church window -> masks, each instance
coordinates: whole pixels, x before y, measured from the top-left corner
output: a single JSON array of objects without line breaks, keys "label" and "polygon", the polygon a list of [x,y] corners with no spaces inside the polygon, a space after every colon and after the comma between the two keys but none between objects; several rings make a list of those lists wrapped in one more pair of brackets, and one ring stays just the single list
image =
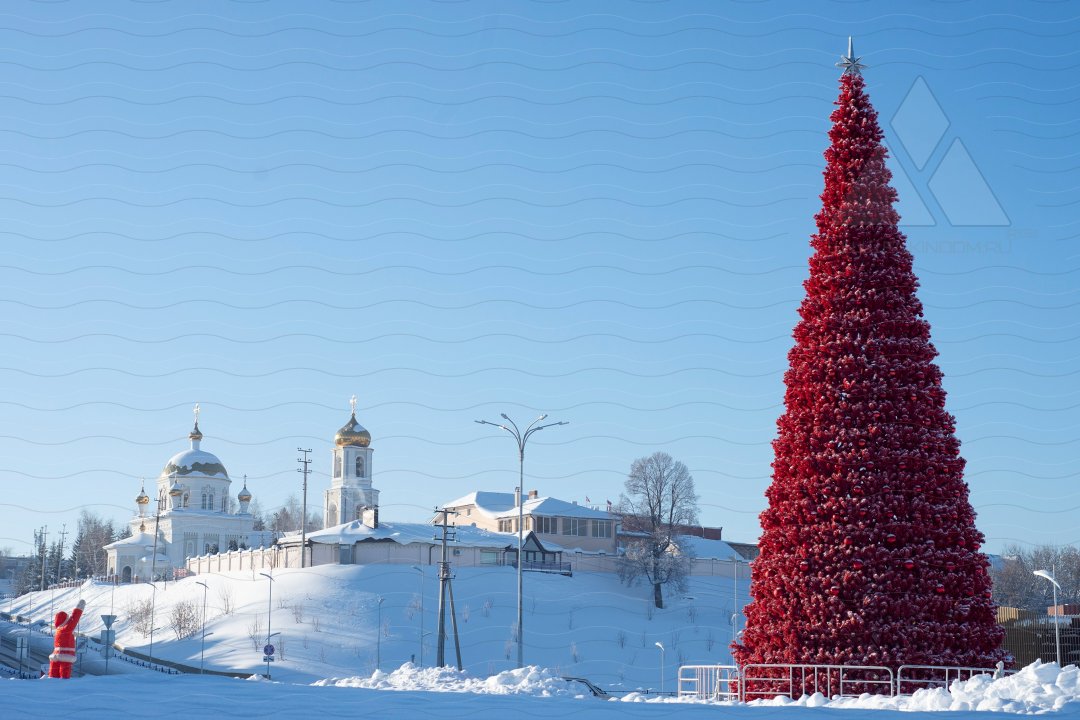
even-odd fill
[{"label": "church window", "polygon": [[362,479],[365,475],[364,458],[358,455],[355,459],[355,476]]},{"label": "church window", "polygon": [[331,503],[328,508],[327,515],[328,515],[327,522],[327,527],[339,524],[338,508],[335,504]]},{"label": "church window", "polygon": [[333,476],[337,478],[341,477],[342,469],[342,463],[340,454],[335,453],[334,458]]},{"label": "church window", "polygon": [[204,487],[202,491],[202,495],[201,510],[214,510],[214,490],[208,487]]}]

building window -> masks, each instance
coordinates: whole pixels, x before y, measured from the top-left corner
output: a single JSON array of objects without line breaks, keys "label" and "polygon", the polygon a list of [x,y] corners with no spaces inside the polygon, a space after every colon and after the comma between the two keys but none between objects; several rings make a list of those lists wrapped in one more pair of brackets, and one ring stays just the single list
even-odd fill
[{"label": "building window", "polygon": [[502,520],[502,519],[498,521],[498,528],[500,532],[513,532],[513,521],[508,519]]},{"label": "building window", "polygon": [[334,458],[333,473],[333,477],[337,478],[341,477],[342,467],[342,463],[340,454],[335,453]]},{"label": "building window", "polygon": [[482,550],[480,554],[480,565],[494,565],[498,564],[499,554],[497,551],[492,551]]},{"label": "building window", "polygon": [[355,476],[359,478],[365,477],[365,471],[364,458],[358,455],[355,459]]},{"label": "building window", "polygon": [[204,487],[202,491],[201,510],[214,510],[214,493],[212,489],[208,487]]},{"label": "building window", "polygon": [[562,535],[587,536],[588,532],[587,520],[579,518],[562,518]]},{"label": "building window", "polygon": [[558,518],[552,517],[536,516],[534,520],[536,524],[537,532],[543,534],[558,534]]},{"label": "building window", "polygon": [[591,523],[591,533],[592,537],[603,538],[608,538],[612,537],[611,521],[603,520],[593,520]]}]

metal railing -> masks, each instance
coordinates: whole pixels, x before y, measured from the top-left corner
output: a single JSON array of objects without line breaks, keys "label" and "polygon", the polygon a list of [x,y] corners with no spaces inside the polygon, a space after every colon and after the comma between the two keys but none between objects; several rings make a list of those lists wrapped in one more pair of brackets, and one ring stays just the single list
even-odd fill
[{"label": "metal railing", "polygon": [[948,688],[954,680],[968,680],[977,675],[990,675],[996,678],[1016,672],[997,668],[963,667],[959,666],[903,665],[897,670],[895,695],[909,695],[920,689],[928,689],[937,687]]},{"label": "metal railing", "polygon": [[687,665],[679,667],[678,684],[678,697],[692,697],[702,700],[725,700],[734,701],[739,700],[739,670],[737,666],[731,665]]},{"label": "metal railing", "polygon": [[992,668],[959,666],[902,665],[896,671],[884,666],[767,663],[742,666],[726,665],[680,665],[678,679],[678,696],[706,701],[729,700],[747,701],[778,696],[797,698],[805,694],[821,693],[827,697],[855,697],[865,693],[889,696],[910,695],[919,689],[947,687],[956,680],[968,680],[979,675],[989,675],[997,678],[1016,673],[1001,667]]},{"label": "metal railing", "polygon": [[[525,560],[521,569],[524,571],[529,571],[555,573],[565,575],[572,575],[572,570],[571,563],[567,562],[542,562]],[[517,568],[516,559],[507,558],[506,565]]]},{"label": "metal railing", "polygon": [[797,698],[805,694],[821,693],[826,697],[853,697],[865,693],[894,695],[894,674],[890,668],[882,666],[792,664],[749,664],[741,669],[739,687],[741,700],[782,695]]}]

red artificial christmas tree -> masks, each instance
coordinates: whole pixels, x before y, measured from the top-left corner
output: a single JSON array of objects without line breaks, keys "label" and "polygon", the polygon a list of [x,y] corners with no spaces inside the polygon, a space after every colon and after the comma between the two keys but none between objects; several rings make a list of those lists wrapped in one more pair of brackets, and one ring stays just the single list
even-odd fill
[{"label": "red artificial christmas tree", "polygon": [[898,222],[880,127],[849,44],[830,132],[822,210],[817,216],[808,281],[786,375],[785,413],[779,419],[768,508],[761,515],[760,555],[754,562],[745,633],[733,649],[737,663],[792,663],[897,666],[904,664],[991,667],[1006,655],[1000,648],[1003,632],[996,622],[986,555],[978,550],[984,538],[975,526],[952,416],[947,411],[936,354],[916,291],[918,285]]}]

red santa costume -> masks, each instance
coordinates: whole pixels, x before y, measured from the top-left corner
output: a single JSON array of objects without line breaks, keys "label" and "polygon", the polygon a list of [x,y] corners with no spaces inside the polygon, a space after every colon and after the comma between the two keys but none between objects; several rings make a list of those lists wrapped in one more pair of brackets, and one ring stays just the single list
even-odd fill
[{"label": "red santa costume", "polygon": [[50,656],[49,677],[66,679],[71,677],[72,667],[77,658],[76,654],[75,629],[81,617],[86,602],[80,599],[70,617],[63,611],[58,612],[54,619],[55,636],[54,643],[54,650]]}]

